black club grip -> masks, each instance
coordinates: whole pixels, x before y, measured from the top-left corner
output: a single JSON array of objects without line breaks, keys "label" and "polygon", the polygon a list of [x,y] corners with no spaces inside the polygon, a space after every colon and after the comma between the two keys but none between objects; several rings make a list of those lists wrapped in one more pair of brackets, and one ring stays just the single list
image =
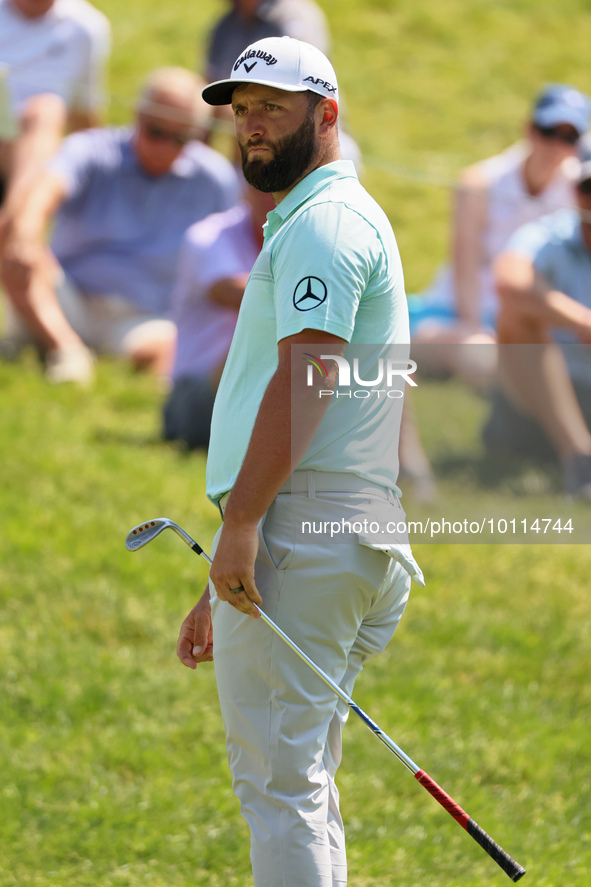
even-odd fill
[{"label": "black club grip", "polygon": [[476,841],[515,883],[526,874],[526,870],[514,860],[471,818],[424,770],[420,769],[414,775],[420,783],[438,802]]},{"label": "black club grip", "polygon": [[470,818],[467,824],[466,830],[503,870],[511,878],[513,882],[517,882],[526,874],[526,870],[518,863],[495,842],[474,820]]}]

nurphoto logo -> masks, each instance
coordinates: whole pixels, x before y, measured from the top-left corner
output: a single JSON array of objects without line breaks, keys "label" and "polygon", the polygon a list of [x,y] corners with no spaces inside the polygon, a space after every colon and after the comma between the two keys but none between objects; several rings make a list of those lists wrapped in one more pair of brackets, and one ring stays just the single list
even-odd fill
[{"label": "nurphoto logo", "polygon": [[[307,362],[307,386],[311,388],[314,384],[314,370],[316,369],[322,378],[328,378],[328,371],[324,361],[334,360],[338,366],[337,390],[319,390],[319,397],[328,396],[343,396],[361,398],[365,398],[375,394],[379,397],[383,395],[393,399],[402,398],[404,393],[403,387],[394,387],[395,380],[399,382],[400,377],[412,387],[417,387],[417,383],[410,377],[417,369],[417,363],[409,358],[405,363],[389,358],[378,358],[375,379],[364,379],[360,377],[359,358],[354,358],[352,371],[354,384],[361,386],[352,392],[341,389],[351,389],[351,366],[349,361],[341,355],[325,354],[318,356],[306,352],[304,358]],[[373,387],[385,384],[384,388]]]}]

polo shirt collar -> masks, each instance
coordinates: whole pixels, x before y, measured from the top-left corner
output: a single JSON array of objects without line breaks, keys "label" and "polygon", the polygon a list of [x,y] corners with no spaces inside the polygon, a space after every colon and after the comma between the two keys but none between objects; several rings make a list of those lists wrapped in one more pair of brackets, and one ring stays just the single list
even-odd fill
[{"label": "polo shirt collar", "polygon": [[267,214],[267,222],[265,226],[265,234],[269,236],[276,231],[285,220],[297,209],[326,187],[339,179],[350,178],[358,179],[353,161],[339,160],[319,167],[311,172],[295,186],[276,208]]}]

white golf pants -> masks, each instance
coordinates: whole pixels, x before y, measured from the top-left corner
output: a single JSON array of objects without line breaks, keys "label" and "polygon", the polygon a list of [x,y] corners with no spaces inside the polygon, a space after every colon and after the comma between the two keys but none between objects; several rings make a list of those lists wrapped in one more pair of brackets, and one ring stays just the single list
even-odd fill
[{"label": "white golf pants", "polygon": [[[216,597],[211,585],[215,670],[234,789],[251,832],[251,859],[255,887],[345,887],[347,876],[344,833],[334,776],[341,760],[341,734],[349,709],[265,623],[244,615]],[[385,554],[357,542],[295,541],[293,527],[302,520],[339,519],[353,514],[352,495],[311,491],[313,495],[281,492],[259,526],[259,552],[254,576],[267,614],[335,681],[351,695],[356,677],[368,659],[385,649],[402,615],[409,595],[410,577],[404,567]],[[391,504],[395,517],[403,513],[398,505]]]}]

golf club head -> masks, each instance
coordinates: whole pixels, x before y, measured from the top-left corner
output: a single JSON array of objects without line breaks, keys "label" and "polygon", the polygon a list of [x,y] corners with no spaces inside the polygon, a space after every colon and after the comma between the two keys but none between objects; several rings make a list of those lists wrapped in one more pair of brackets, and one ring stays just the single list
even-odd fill
[{"label": "golf club head", "polygon": [[196,545],[193,539],[174,522],[167,518],[157,518],[140,524],[129,531],[125,543],[127,550],[131,551],[135,551],[143,547],[154,539],[165,529],[170,528],[180,536],[186,544],[192,547]]}]

